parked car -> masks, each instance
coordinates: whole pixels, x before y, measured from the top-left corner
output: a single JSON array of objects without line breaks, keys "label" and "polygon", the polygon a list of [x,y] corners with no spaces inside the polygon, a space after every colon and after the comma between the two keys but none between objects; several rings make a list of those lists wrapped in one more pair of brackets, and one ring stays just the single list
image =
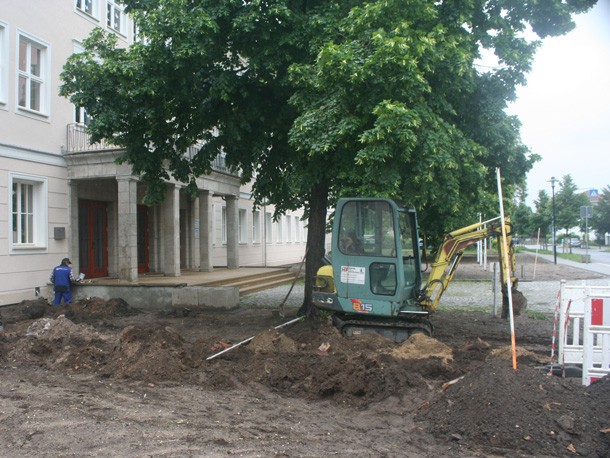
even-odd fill
[{"label": "parked car", "polygon": [[574,248],[579,248],[581,247],[581,243],[580,239],[576,238],[571,238],[570,241],[570,246]]}]

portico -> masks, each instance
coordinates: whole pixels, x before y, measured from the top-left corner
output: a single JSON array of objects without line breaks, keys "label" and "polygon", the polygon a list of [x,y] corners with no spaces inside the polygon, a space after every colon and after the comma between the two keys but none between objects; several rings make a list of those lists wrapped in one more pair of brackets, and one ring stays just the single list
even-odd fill
[{"label": "portico", "polygon": [[165,199],[157,206],[147,206],[142,203],[147,186],[132,174],[130,165],[115,162],[121,150],[109,149],[101,151],[81,151],[65,153],[70,187],[70,227],[69,234],[72,260],[75,272],[83,272],[89,277],[113,277],[123,282],[136,282],[141,272],[157,272],[169,277],[179,277],[182,270],[210,272],[214,269],[214,250],[213,241],[214,225],[213,202],[221,198],[225,202],[226,228],[226,268],[239,269],[238,208],[240,185],[239,175],[234,172],[217,170],[197,180],[199,194],[193,198],[185,192],[183,183],[167,181]]}]

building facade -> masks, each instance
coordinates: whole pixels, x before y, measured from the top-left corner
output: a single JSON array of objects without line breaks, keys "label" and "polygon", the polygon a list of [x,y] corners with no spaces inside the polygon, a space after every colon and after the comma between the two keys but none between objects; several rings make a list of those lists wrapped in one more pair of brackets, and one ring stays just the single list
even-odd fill
[{"label": "building facade", "polygon": [[131,174],[131,166],[114,163],[121,150],[103,143],[90,145],[86,128],[88,118],[85,112],[58,95],[61,69],[69,55],[82,49],[80,43],[94,27],[103,27],[117,35],[121,46],[128,46],[134,38],[134,26],[118,2],[111,0],[30,0],[26,1],[0,0],[0,306],[35,297],[48,280],[50,271],[63,257],[70,256],[75,271],[84,273],[88,278],[115,277],[126,282],[136,282],[140,275],[152,272],[169,276],[179,276],[183,270],[212,271],[215,267],[276,266],[299,262],[304,255],[307,235],[301,212],[289,213],[274,223],[272,206],[253,209],[250,186],[240,186],[240,174],[227,168],[221,155],[212,163],[213,173],[197,179],[199,194],[194,198],[186,194],[181,183],[168,181],[165,201],[156,207],[143,205],[145,184]]}]

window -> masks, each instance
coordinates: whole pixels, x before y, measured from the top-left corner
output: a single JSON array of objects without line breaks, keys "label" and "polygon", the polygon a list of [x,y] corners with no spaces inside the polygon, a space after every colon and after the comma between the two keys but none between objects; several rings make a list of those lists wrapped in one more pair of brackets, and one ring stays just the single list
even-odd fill
[{"label": "window", "polygon": [[47,84],[48,48],[47,46],[24,35],[19,35],[18,63],[18,107],[36,112],[43,113],[47,112],[47,99],[48,93]]},{"label": "window", "polygon": [[301,242],[301,221],[299,217],[297,216],[295,216],[295,242]]},{"label": "window", "polygon": [[238,230],[239,238],[238,243],[247,243],[247,213],[245,209],[239,209],[238,218],[238,223],[239,227]]},{"label": "window", "polygon": [[276,242],[278,243],[282,243],[283,241],[283,236],[284,216],[282,215],[275,224],[276,228]]},{"label": "window", "polygon": [[84,126],[88,126],[90,122],[91,118],[85,109],[86,108],[74,106],[74,122],[79,125]]},{"label": "window", "polygon": [[292,218],[290,215],[286,215],[286,241],[288,242],[292,242]]},{"label": "window", "polygon": [[0,22],[0,105],[3,105],[7,103],[8,95],[7,97],[8,77],[8,37],[7,26],[4,22]]},{"label": "window", "polygon": [[137,43],[141,41],[140,31],[138,25],[134,22],[132,22],[132,43]]},{"label": "window", "polygon": [[221,240],[223,244],[227,244],[227,216],[226,207],[224,206],[222,207],[221,218]]},{"label": "window", "polygon": [[217,241],[217,236],[216,231],[217,223],[216,219],[217,209],[217,204],[213,203],[212,206],[211,230],[212,241],[212,245],[216,247]]},{"label": "window", "polygon": [[252,234],[252,239],[253,243],[260,243],[260,217],[261,215],[259,211],[253,211],[252,215],[253,219]]},{"label": "window", "polygon": [[87,14],[91,16],[95,16],[96,14],[95,8],[97,3],[93,0],[76,0],[75,5],[77,9],[78,10]]},{"label": "window", "polygon": [[14,248],[37,248],[46,247],[47,231],[47,183],[46,178],[12,174],[10,176],[12,193],[11,208],[11,243]]},{"label": "window", "polygon": [[265,242],[268,243],[272,243],[272,225],[273,227],[272,221],[272,217],[271,213],[267,212],[265,212]]},{"label": "window", "polygon": [[126,19],[123,11],[123,7],[119,5],[117,1],[112,0],[108,0],[106,6],[107,6],[106,13],[106,23],[107,27],[111,29],[124,35],[126,30]]},{"label": "window", "polygon": [[[73,104],[73,122],[78,125],[85,127],[89,125],[91,118],[87,112],[84,107],[78,107]],[[78,54],[84,52],[84,49],[80,43],[74,42],[74,48],[73,53]]]},{"label": "window", "polygon": [[340,217],[340,239],[339,248],[342,253],[349,255],[386,256],[394,257],[396,250],[393,213],[389,204],[383,201],[373,202],[352,201],[347,203],[343,208]]}]

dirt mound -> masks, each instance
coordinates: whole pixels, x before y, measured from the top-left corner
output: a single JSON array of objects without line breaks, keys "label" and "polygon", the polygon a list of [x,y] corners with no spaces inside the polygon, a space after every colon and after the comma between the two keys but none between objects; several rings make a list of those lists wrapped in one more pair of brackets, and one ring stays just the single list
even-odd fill
[{"label": "dirt mound", "polygon": [[[548,357],[544,357],[519,346],[515,347],[515,352],[519,361],[528,361],[533,363],[544,364],[548,363]],[[508,360],[512,359],[512,346],[508,345],[502,347],[491,350],[490,355],[492,357]]]},{"label": "dirt mound", "polygon": [[391,352],[392,356],[402,359],[413,359],[418,360],[432,358],[439,358],[445,362],[453,360],[453,353],[450,347],[437,340],[422,333],[418,333],[411,336],[402,344]]},{"label": "dirt mound", "polygon": [[108,347],[112,346],[113,336],[105,335],[86,325],[74,323],[61,314],[57,319],[42,318],[31,323],[23,337],[14,335],[8,336],[10,343],[10,349],[5,356],[11,361],[20,361],[38,364],[51,369],[66,368],[76,370],[86,369],[92,370],[103,364]]},{"label": "dirt mound", "polygon": [[130,316],[141,313],[139,310],[132,307],[125,301],[119,298],[114,298],[107,301],[96,297],[92,297],[81,300],[75,303],[65,306],[60,310],[63,314],[75,323],[88,322],[101,319],[106,319],[111,317]]},{"label": "dirt mound", "polygon": [[40,298],[36,300],[25,300],[20,303],[18,307],[24,319],[38,319],[43,317],[49,308],[48,302],[44,298]]},{"label": "dirt mound", "polygon": [[297,350],[297,345],[293,340],[276,330],[270,330],[257,335],[249,344],[248,349],[256,353],[268,353],[272,352],[277,353],[295,353]]},{"label": "dirt mound", "polygon": [[483,446],[499,454],[514,451],[536,456],[544,455],[563,456],[573,454],[606,456],[610,443],[600,430],[608,427],[608,409],[602,412],[596,404],[602,402],[607,408],[610,397],[610,383],[605,382],[587,389],[570,380],[549,376],[543,371],[522,364],[516,372],[505,359],[492,358],[478,370],[468,373],[431,403],[429,408],[419,414],[418,419],[428,421],[430,430],[448,440],[459,441],[460,445]]},{"label": "dirt mound", "polygon": [[[340,335],[333,326],[324,325],[314,329],[304,329],[288,336],[276,331],[267,331],[255,337],[249,345],[237,352],[210,362],[210,367],[222,372],[225,383],[214,377],[209,386],[223,388],[227,385],[247,384],[253,381],[290,396],[329,400],[341,405],[362,407],[381,400],[406,393],[413,387],[428,390],[427,378],[446,380],[459,374],[455,369],[446,364],[448,349],[444,349],[444,357],[432,358],[409,358],[407,350],[397,348],[399,356],[394,356],[391,349],[397,346],[390,340],[377,334],[367,334],[349,339]],[[423,338],[414,336],[415,341]]]},{"label": "dirt mound", "polygon": [[187,372],[197,366],[199,362],[193,361],[191,347],[173,327],[161,327],[152,329],[135,326],[129,326],[120,333],[119,343],[109,356],[105,374],[114,378],[128,378],[146,381],[173,380],[183,380],[190,379],[192,375]]}]

